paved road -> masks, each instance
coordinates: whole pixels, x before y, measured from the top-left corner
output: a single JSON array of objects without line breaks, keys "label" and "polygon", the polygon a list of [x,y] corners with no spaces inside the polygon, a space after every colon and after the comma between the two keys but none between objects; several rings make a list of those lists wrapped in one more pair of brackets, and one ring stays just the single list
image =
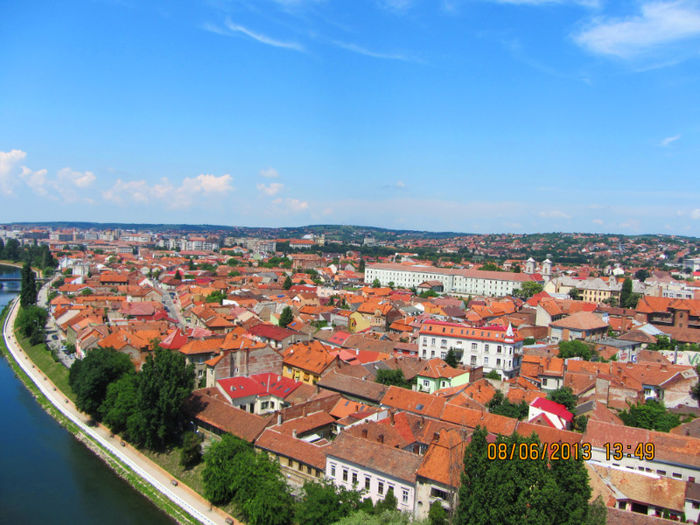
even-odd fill
[{"label": "paved road", "polygon": [[11,329],[18,311],[19,300],[15,300],[3,328],[3,335],[8,349],[22,368],[52,404],[86,433],[116,456],[147,482],[203,524],[222,525],[229,519],[235,524],[242,525],[217,507],[212,507],[211,504],[187,486],[181,483],[176,486],[171,485],[172,476],[128,444],[121,447],[119,437],[111,437],[111,431],[102,425],[94,426],[87,425],[89,417],[79,411],[71,401],[65,397],[41,371],[36,368],[17,342]]}]

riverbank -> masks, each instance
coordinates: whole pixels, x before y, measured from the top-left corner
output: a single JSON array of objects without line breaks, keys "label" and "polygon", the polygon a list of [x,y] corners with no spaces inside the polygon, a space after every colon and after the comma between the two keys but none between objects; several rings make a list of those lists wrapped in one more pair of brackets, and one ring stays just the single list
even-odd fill
[{"label": "riverbank", "polygon": [[134,487],[180,523],[193,523],[222,524],[229,523],[230,517],[218,508],[214,507],[184,484],[173,484],[173,478],[165,471],[150,461],[136,449],[114,437],[106,427],[92,424],[54,384],[36,366],[21,347],[14,335],[12,328],[18,309],[16,300],[11,306],[2,324],[3,329],[2,350],[14,372],[36,398],[40,405],[62,425],[95,452],[114,470]]},{"label": "riverbank", "polygon": [[[0,266],[6,266],[10,267],[19,268],[19,269],[23,268],[24,263],[15,262],[7,260],[0,260]],[[36,267],[32,267],[32,268],[39,278],[43,278],[43,271],[40,269]]]}]

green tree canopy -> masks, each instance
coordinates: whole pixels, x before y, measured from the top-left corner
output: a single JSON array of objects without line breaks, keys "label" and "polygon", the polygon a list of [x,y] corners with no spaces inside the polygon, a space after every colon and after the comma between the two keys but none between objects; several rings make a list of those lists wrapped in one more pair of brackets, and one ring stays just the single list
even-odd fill
[{"label": "green tree canopy", "polygon": [[280,327],[286,328],[289,324],[293,322],[294,318],[292,309],[287,305],[283,310],[281,314],[278,322]]},{"label": "green tree canopy", "polygon": [[667,411],[663,402],[650,399],[642,404],[640,403],[630,406],[627,410],[620,412],[619,416],[626,425],[636,427],[665,432],[669,431],[680,424],[680,416]]},{"label": "green tree canopy", "polygon": [[459,364],[459,360],[457,352],[452,348],[450,348],[447,353],[444,360],[446,364],[454,368],[458,366]]},{"label": "green tree canopy", "polygon": [[32,269],[29,263],[25,263],[22,268],[21,275],[20,306],[25,307],[35,305],[37,300],[37,289],[34,271]]},{"label": "green tree canopy", "polygon": [[597,356],[597,354],[591,347],[591,346],[581,341],[574,340],[572,341],[560,341],[558,345],[559,347],[559,358],[565,358],[580,357],[585,360],[592,360],[592,358]]},{"label": "green tree canopy", "polygon": [[375,278],[372,283],[372,287],[375,288],[380,288],[381,286],[381,284],[378,278]]},{"label": "green tree canopy", "polygon": [[182,441],[183,441],[180,458],[180,465],[188,469],[199,464],[202,458],[202,449],[201,445],[202,441],[202,437],[198,434],[192,431],[188,431],[183,434]]},{"label": "green tree canopy", "polygon": [[136,444],[145,446],[150,449],[161,449],[179,435],[186,419],[183,410],[184,401],[191,394],[194,384],[194,365],[187,365],[183,355],[160,348],[156,348],[154,353],[148,355],[139,374],[137,389],[137,410],[128,417],[127,426],[129,436]]},{"label": "green tree canopy", "polygon": [[284,281],[283,285],[283,289],[288,290],[292,287],[293,284],[290,276],[287,275]]},{"label": "green tree canopy", "polygon": [[528,404],[524,401],[517,403],[513,403],[507,399],[505,397],[501,391],[497,390],[493,397],[487,404],[489,412],[521,420],[525,419],[528,416],[529,408]]},{"label": "green tree canopy", "polygon": [[393,370],[389,369],[379,369],[376,376],[375,381],[382,384],[387,385],[391,385],[398,386],[404,388],[410,388],[410,384],[405,378],[402,370],[398,369]]},{"label": "green tree canopy", "polygon": [[107,388],[105,399],[99,409],[103,423],[114,433],[120,433],[126,430],[128,417],[137,409],[137,384],[138,378],[135,373],[125,373],[118,379],[110,383]]},{"label": "green tree canopy", "polygon": [[571,412],[574,410],[577,404],[577,398],[570,387],[562,387],[558,389],[548,393],[547,398],[555,402],[563,405]]},{"label": "green tree canopy", "polygon": [[515,296],[525,300],[535,295],[543,290],[543,284],[533,281],[524,281],[519,288],[514,291]]},{"label": "green tree canopy", "polygon": [[109,385],[120,378],[125,374],[133,372],[134,368],[129,356],[110,348],[95,348],[87,353],[84,359],[75,361],[72,365],[69,372],[69,383],[77,398],[76,405],[78,409],[88,414],[94,419],[99,421],[104,411],[100,408],[106,397]]},{"label": "green tree canopy", "polygon": [[295,522],[299,525],[329,525],[352,513],[360,507],[360,494],[355,491],[349,491],[342,487],[337,487],[330,483],[318,483],[306,482],[303,488],[303,493],[295,508]]},{"label": "green tree canopy", "polygon": [[21,334],[29,339],[30,344],[35,345],[44,342],[45,338],[45,327],[48,315],[47,311],[43,308],[34,305],[30,305],[19,310],[15,325]]}]

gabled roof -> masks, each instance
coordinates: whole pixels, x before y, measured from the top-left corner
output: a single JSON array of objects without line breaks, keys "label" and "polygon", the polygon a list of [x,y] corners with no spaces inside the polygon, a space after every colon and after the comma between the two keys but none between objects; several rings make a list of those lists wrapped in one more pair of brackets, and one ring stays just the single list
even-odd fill
[{"label": "gabled roof", "polygon": [[555,402],[544,397],[538,397],[529,405],[559,417],[570,423],[573,419],[573,414],[569,411],[568,411],[564,405]]},{"label": "gabled roof", "polygon": [[418,392],[395,386],[390,386],[381,400],[381,405],[411,412],[416,414],[439,418],[445,404],[445,399],[426,393]]},{"label": "gabled roof", "polygon": [[566,328],[574,330],[588,330],[603,329],[607,327],[608,325],[601,317],[593,313],[582,311],[556,321],[549,323],[551,327]]},{"label": "gabled roof", "polygon": [[248,329],[249,333],[255,336],[280,342],[289,337],[294,335],[298,335],[296,332],[274,325],[264,323],[260,323]]}]

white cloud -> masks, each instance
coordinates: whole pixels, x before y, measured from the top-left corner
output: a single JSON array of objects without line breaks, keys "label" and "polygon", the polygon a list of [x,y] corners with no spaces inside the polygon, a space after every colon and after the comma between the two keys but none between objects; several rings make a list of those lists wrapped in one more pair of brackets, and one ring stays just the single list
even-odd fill
[{"label": "white cloud", "polygon": [[334,45],[342,49],[369,57],[378,59],[402,61],[407,62],[418,62],[418,60],[398,53],[386,53],[374,51],[355,44],[338,41],[333,41]]},{"label": "white cloud", "polygon": [[186,177],[177,187],[166,178],[161,179],[160,183],[151,185],[146,180],[126,181],[118,179],[112,187],[101,193],[104,200],[121,205],[127,205],[131,203],[146,204],[155,201],[160,201],[170,208],[175,209],[189,208],[195,204],[202,204],[202,198],[214,195],[219,196],[234,190],[231,176],[227,174],[218,177],[211,174],[201,174],[195,177]]},{"label": "white cloud", "polygon": [[266,168],[268,169],[264,169],[260,170],[259,175],[265,178],[277,178],[279,177],[279,173],[273,168]]},{"label": "white cloud", "polygon": [[575,42],[594,53],[617,56],[623,58],[632,58],[651,51],[661,46],[700,37],[700,6],[698,0],[677,0],[675,1],[649,1],[642,3],[640,15],[623,18],[596,18],[590,26],[573,36]]},{"label": "white cloud", "polygon": [[700,208],[695,208],[697,209],[693,209],[690,213],[690,217],[695,220],[700,220]]},{"label": "white cloud", "polygon": [[230,33],[224,31],[213,25],[207,25],[203,26],[205,30],[219,34],[223,34],[229,36],[233,33],[239,33],[247,37],[260,43],[275,47],[293,50],[303,52],[305,51],[304,47],[300,44],[296,42],[287,42],[271,38],[261,33],[256,32],[233,22],[229,19],[227,19],[224,24]]},{"label": "white cloud", "polygon": [[280,192],[283,188],[285,184],[273,182],[268,185],[262,184],[257,184],[257,190],[269,196],[273,196]]},{"label": "white cloud", "polygon": [[600,219],[594,219],[591,221],[595,224],[599,225],[603,225],[604,223],[604,221]]},{"label": "white cloud", "polygon": [[659,145],[663,147],[667,147],[674,142],[680,139],[681,135],[679,133],[678,135],[667,137],[662,140],[661,140]]},{"label": "white cloud", "polygon": [[20,176],[23,179],[27,186],[31,188],[36,193],[43,196],[47,195],[49,191],[47,187],[48,183],[46,175],[48,170],[44,169],[34,171],[23,165]]},{"label": "white cloud", "polygon": [[571,219],[571,216],[559,210],[552,210],[548,211],[543,211],[539,212],[539,216],[544,218],[548,218],[557,219],[557,218],[564,219]]},{"label": "white cloud", "polygon": [[397,188],[405,188],[406,185],[405,184],[403,181],[397,181],[395,185],[396,185]]},{"label": "white cloud", "polygon": [[68,167],[61,169],[58,173],[58,178],[59,182],[69,183],[79,188],[86,188],[96,181],[96,176],[90,171],[81,172],[72,170]]},{"label": "white cloud", "polygon": [[4,152],[0,151],[0,193],[7,195],[13,194],[13,190],[16,181],[15,168],[26,156],[26,152],[14,149],[8,152]]},{"label": "white cloud", "polygon": [[302,211],[307,210],[309,206],[307,201],[302,201],[298,199],[288,198],[285,202],[288,209],[293,212],[298,212]]}]

